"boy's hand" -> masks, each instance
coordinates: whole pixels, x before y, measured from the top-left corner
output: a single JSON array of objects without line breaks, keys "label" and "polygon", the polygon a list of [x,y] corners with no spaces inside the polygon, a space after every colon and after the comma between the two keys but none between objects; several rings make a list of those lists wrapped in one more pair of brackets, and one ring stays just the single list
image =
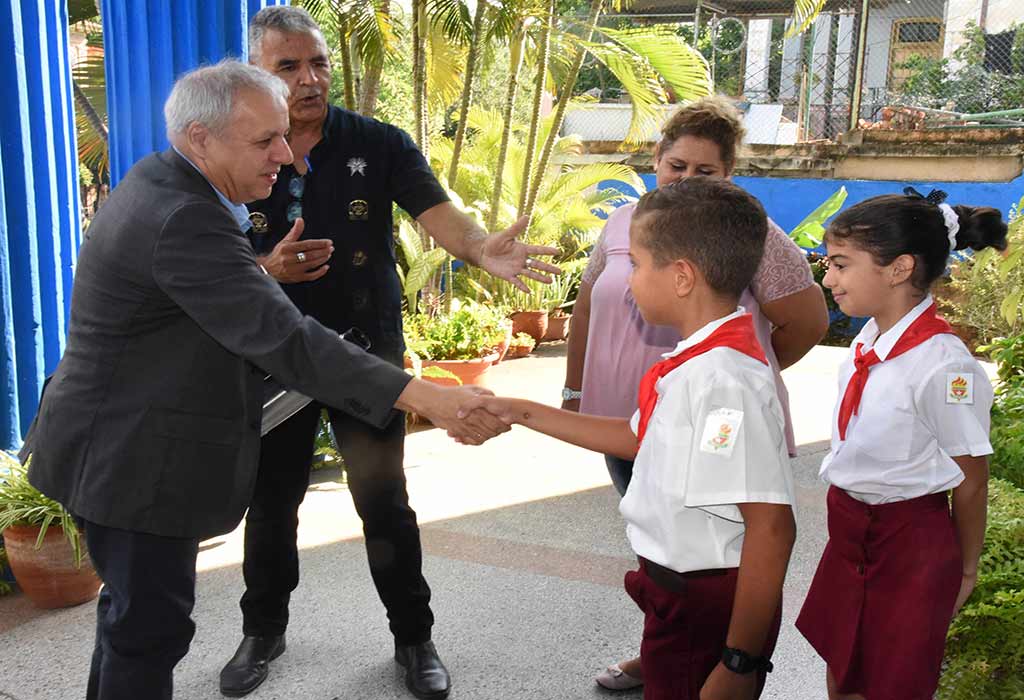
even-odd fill
[{"label": "boy's hand", "polygon": [[977,583],[977,572],[965,573],[962,576],[961,586],[954,607],[953,616],[957,615],[960,610],[972,593]]},{"label": "boy's hand", "polygon": [[729,670],[720,662],[711,673],[702,688],[700,694],[700,700],[753,700],[756,692],[758,677],[757,671],[745,674],[738,674]]}]

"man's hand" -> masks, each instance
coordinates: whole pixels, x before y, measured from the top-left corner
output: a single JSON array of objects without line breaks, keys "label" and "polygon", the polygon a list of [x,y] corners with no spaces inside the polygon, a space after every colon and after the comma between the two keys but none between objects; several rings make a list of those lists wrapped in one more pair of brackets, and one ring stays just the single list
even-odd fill
[{"label": "man's hand", "polygon": [[492,275],[510,282],[522,291],[528,292],[530,288],[518,277],[521,275],[546,284],[552,281],[551,275],[562,273],[557,266],[538,260],[535,256],[546,256],[559,254],[559,248],[526,244],[517,239],[526,230],[529,220],[525,215],[504,231],[491,234],[482,240],[478,266]]},{"label": "man's hand", "polygon": [[720,662],[714,669],[703,685],[700,694],[700,700],[753,700],[756,692],[758,677],[757,673],[738,674],[729,670]]},{"label": "man's hand", "polygon": [[414,379],[408,384],[396,403],[396,408],[413,411],[427,418],[437,427],[446,431],[461,444],[478,445],[493,437],[510,429],[508,424],[478,407],[481,396],[491,396],[492,392],[481,387],[473,386],[445,387]]},{"label": "man's hand", "polygon": [[292,283],[316,280],[326,274],[329,268],[326,264],[334,250],[331,240],[325,239],[298,240],[304,229],[304,222],[302,218],[298,218],[290,231],[275,247],[269,255],[257,260],[271,276],[281,283]]}]

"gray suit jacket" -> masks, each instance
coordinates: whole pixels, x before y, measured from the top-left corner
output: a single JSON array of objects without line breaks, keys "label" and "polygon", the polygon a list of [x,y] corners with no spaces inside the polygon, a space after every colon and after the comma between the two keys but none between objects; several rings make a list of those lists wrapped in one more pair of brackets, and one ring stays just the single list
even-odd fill
[{"label": "gray suit jacket", "polygon": [[252,494],[258,463],[263,376],[268,372],[286,385],[382,428],[394,414],[392,406],[410,378],[401,370],[358,349],[297,310],[274,280],[260,270],[249,242],[206,179],[172,150],[146,157],[131,169],[89,226],[76,268],[66,351],[44,389],[40,407],[20,456],[31,459],[29,481],[77,515],[105,526],[166,536],[203,538],[233,530],[243,515]]}]

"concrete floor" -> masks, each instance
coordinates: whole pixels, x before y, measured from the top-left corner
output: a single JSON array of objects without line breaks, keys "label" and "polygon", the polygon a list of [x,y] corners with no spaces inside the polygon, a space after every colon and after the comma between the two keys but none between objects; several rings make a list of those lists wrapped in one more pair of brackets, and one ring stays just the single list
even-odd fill
[{"label": "concrete floor", "polygon": [[[410,495],[422,526],[425,574],[433,589],[434,639],[454,678],[452,698],[470,700],[610,698],[592,680],[603,666],[637,653],[642,617],[622,589],[622,575],[634,565],[602,458],[518,428],[478,448],[456,446],[437,430],[418,431],[407,439],[407,471]],[[249,697],[255,700],[407,699],[396,665],[384,612],[368,575],[359,521],[337,472],[323,471],[311,487],[301,511],[302,581],[292,600],[287,653],[273,663],[269,680]],[[822,663],[792,626],[825,540],[824,489],[815,475],[824,452],[836,393],[835,372],[845,350],[820,346],[785,374],[791,397],[800,455],[793,461],[797,487],[799,535],[786,586],[783,630],[764,698],[818,700],[825,697]],[[21,594],[0,599],[0,700],[83,698],[93,637],[94,609],[92,604],[56,611],[35,611]],[[198,628],[190,653],[176,670],[176,699],[218,699],[217,675],[240,639],[241,534],[240,530],[206,542],[201,547],[195,617]],[[506,362],[491,369],[491,386],[496,392],[558,404],[564,373],[564,344],[547,345],[528,358]],[[616,696],[636,700],[640,691]]]}]

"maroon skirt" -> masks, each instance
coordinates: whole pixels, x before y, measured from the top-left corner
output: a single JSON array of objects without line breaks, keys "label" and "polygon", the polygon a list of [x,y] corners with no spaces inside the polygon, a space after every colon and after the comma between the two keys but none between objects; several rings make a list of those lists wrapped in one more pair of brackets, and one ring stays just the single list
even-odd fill
[{"label": "maroon skirt", "polygon": [[[625,574],[625,590],[646,615],[640,656],[644,682],[643,700],[698,700],[703,684],[722,658],[731,617],[738,572],[736,568],[678,574],[641,558],[639,570]],[[770,659],[778,636],[781,619],[780,604],[762,654]],[[764,686],[766,673],[759,672],[757,698]]]},{"label": "maroon skirt", "polygon": [[961,554],[945,492],[904,501],[874,506],[858,501],[834,486],[828,490],[828,542],[795,626],[827,663],[841,693],[860,693],[870,700],[931,700],[937,687],[947,631],[962,578]]}]

